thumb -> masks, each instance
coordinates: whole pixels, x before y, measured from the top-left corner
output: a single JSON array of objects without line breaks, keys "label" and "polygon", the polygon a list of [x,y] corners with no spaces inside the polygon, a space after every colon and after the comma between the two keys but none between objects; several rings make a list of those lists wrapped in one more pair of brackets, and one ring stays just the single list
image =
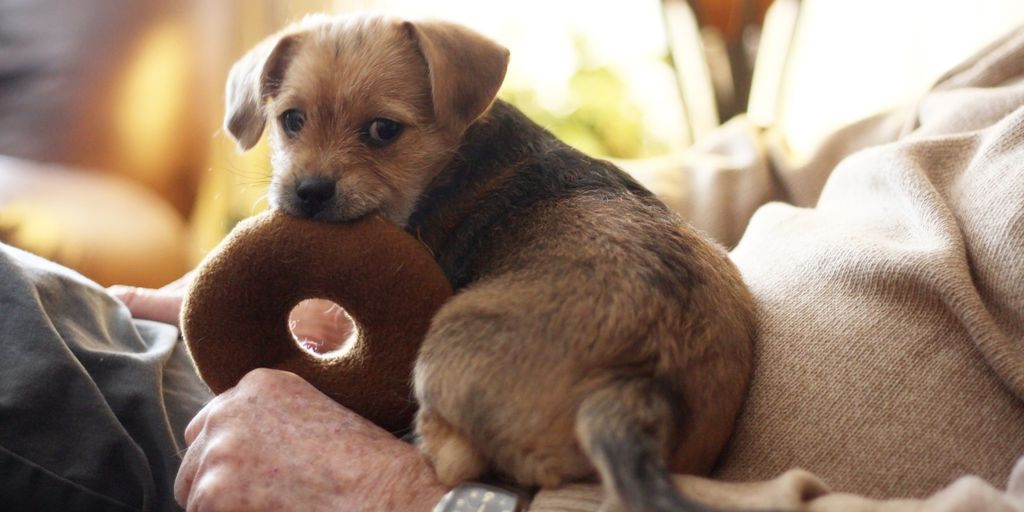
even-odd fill
[{"label": "thumb", "polygon": [[183,292],[179,290],[160,290],[154,289],[118,285],[108,288],[107,292],[125,304],[135,318],[157,321],[174,325],[178,324],[183,297]]}]

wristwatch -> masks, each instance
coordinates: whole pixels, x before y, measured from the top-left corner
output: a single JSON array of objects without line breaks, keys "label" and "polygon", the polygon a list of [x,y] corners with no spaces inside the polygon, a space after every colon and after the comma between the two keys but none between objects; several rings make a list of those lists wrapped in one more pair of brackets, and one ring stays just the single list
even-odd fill
[{"label": "wristwatch", "polygon": [[524,512],[527,508],[529,501],[526,496],[512,490],[492,485],[472,482],[467,482],[457,486],[446,494],[434,508],[432,512]]}]

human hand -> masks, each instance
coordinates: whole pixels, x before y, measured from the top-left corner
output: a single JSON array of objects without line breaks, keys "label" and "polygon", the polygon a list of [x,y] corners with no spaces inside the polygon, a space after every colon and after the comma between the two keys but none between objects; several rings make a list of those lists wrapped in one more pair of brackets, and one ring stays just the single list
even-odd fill
[{"label": "human hand", "polygon": [[309,299],[301,302],[293,309],[289,316],[289,329],[298,342],[311,351],[322,354],[342,347],[356,328],[347,314],[338,304],[322,299]]},{"label": "human hand", "polygon": [[189,272],[173,282],[159,289],[155,289],[118,285],[108,287],[106,291],[126,305],[134,318],[152,320],[174,325],[178,325],[181,308],[185,293],[192,280],[193,272]]},{"label": "human hand", "polygon": [[219,395],[200,411],[186,429],[185,438],[189,445],[175,483],[175,499],[190,511],[262,510],[349,511],[430,511],[447,490],[437,480],[435,473],[415,448],[333,401],[294,374],[276,370],[258,369],[249,373],[233,388]]},{"label": "human hand", "polygon": [[[340,348],[354,331],[354,324],[341,307],[329,301],[318,299],[311,299],[300,302],[289,315],[289,327],[298,342],[310,350],[319,353],[323,353]],[[107,291],[126,305],[134,318],[153,320],[174,325],[178,324],[184,296],[193,278],[193,272],[189,272],[177,280],[159,289],[144,288],[118,285],[110,287]]]}]

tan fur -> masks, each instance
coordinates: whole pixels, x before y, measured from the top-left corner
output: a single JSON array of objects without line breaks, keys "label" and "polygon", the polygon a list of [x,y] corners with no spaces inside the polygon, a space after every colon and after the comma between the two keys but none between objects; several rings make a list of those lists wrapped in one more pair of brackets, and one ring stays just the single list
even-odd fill
[{"label": "tan fur", "polygon": [[[549,487],[600,473],[607,484],[611,475],[602,445],[607,435],[646,435],[672,471],[707,472],[729,437],[751,373],[753,300],[724,251],[695,232],[656,201],[636,194],[588,196],[584,194],[536,204],[490,233],[481,254],[474,253],[475,278],[439,311],[421,349],[414,372],[421,448],[447,485],[478,476],[490,467],[508,475],[521,484]],[[245,148],[262,119],[272,119],[273,166],[272,205],[294,213],[293,190],[298,179],[321,174],[336,182],[339,196],[322,220],[347,220],[375,211],[404,226],[427,186],[455,161],[466,130],[493,122],[487,111],[504,77],[508,50],[466,29],[445,23],[412,23],[377,17],[306,20],[258,47],[237,65],[229,85],[228,127]],[[519,168],[513,161],[464,203],[435,210],[424,243],[438,248],[466,216],[479,209],[485,189],[514,181]],[[400,141],[383,149],[368,149],[357,136],[368,120],[383,115],[407,125]],[[301,136],[289,141],[276,118],[292,107],[310,112]],[[535,147],[531,141],[518,150],[528,159]]]},{"label": "tan fur", "polygon": [[[689,419],[671,449],[669,468],[685,473],[707,473],[727,439],[744,394],[750,369],[752,300],[724,253],[688,230],[676,232],[681,242],[695,248],[694,257],[708,283],[694,292],[693,309],[684,310],[644,288],[639,274],[652,263],[637,247],[639,238],[664,232],[648,225],[653,220],[628,206],[594,198],[543,212],[544,221],[500,245],[517,248],[496,256],[493,276],[453,297],[438,313],[418,357],[414,380],[421,406],[420,425],[445,417],[474,440],[481,456],[522,483],[550,487],[592,474],[593,469],[580,447],[565,440],[575,439],[577,405],[615,373],[634,371],[681,381],[684,403],[677,404]],[[445,440],[424,436],[424,449],[443,468],[458,467],[438,448]],[[475,463],[467,463],[465,471],[438,474],[450,484],[471,477]],[[575,261],[606,261],[604,268],[582,271]],[[659,355],[658,368],[630,368],[653,360]],[[607,339],[625,340],[616,346],[591,342]],[[535,351],[518,348],[537,339]],[[488,386],[476,385],[484,375]]]},{"label": "tan fur", "polygon": [[[270,120],[273,174],[270,195],[272,206],[288,210],[289,205],[280,203],[303,177],[322,176],[335,181],[342,196],[321,220],[349,220],[374,212],[403,225],[421,191],[456,150],[463,129],[486,110],[502,82],[508,58],[508,50],[473,33],[474,67],[467,76],[464,59],[425,61],[424,54],[449,53],[449,45],[461,43],[460,34],[469,32],[459,26],[441,22],[408,23],[394,18],[367,16],[336,18],[312,16],[267,39],[242,58],[228,74],[226,126],[244,150],[254,146],[266,122]],[[377,151],[368,148],[359,140],[360,129],[377,116],[393,119],[405,125],[403,144]],[[302,137],[294,142],[283,135],[277,118],[291,108],[299,108],[308,114]],[[458,116],[435,116],[435,105],[446,113],[457,105],[463,109]],[[461,74],[466,80],[450,79]]]}]

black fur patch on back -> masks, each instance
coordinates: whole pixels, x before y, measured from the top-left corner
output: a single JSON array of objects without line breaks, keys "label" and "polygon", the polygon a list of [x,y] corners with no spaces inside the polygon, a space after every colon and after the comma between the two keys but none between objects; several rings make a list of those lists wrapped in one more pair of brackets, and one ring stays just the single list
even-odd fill
[{"label": "black fur patch on back", "polygon": [[649,191],[611,163],[589,157],[565,144],[510,105],[499,100],[493,106],[488,116],[468,129],[462,146],[452,162],[428,188],[408,221],[407,230],[422,240],[432,251],[456,290],[473,281],[473,260],[491,238],[489,234],[501,229],[513,217],[542,202],[559,200],[582,195],[634,196],[656,207],[660,204]]}]

